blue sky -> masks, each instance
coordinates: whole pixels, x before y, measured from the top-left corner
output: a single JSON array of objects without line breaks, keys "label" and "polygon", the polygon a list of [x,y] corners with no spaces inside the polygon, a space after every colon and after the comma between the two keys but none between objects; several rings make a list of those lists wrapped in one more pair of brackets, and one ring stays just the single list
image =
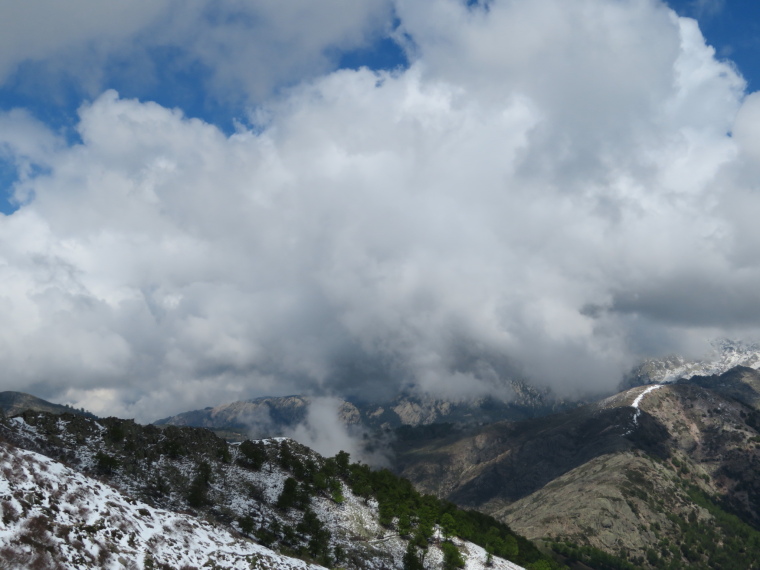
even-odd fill
[{"label": "blue sky", "polygon": [[749,91],[757,91],[760,87],[760,15],[760,3],[743,0],[674,0],[669,3],[680,15],[697,19],[708,43],[715,47],[718,57],[732,60],[738,67],[748,82]]},{"label": "blue sky", "polygon": [[264,0],[260,2],[153,0],[116,3],[89,0],[0,3],[0,209],[0,355],[5,367],[0,389],[27,391],[99,413],[150,419],[240,398],[292,393],[362,397],[388,396],[403,388],[438,397],[494,396],[509,399],[511,379],[524,378],[564,396],[610,391],[640,359],[676,353],[701,357],[716,337],[760,338],[760,235],[755,213],[760,209],[760,105],[755,3],[683,0],[670,8],[655,0],[494,0],[486,4],[451,0]]},{"label": "blue sky", "polygon": [[[82,86],[76,77],[63,72],[51,73],[46,61],[22,60],[0,88],[0,109],[25,108],[40,120],[62,133],[71,141],[76,141],[77,110],[83,101],[90,100],[98,92],[113,88],[124,97],[156,102],[164,106],[181,108],[187,116],[200,118],[216,125],[228,133],[234,132],[234,123],[244,117],[252,101],[238,96],[225,99],[208,92],[204,85],[211,73],[210,67],[192,58],[180,47],[161,46],[150,49],[142,57],[149,61],[149,74],[139,67],[147,61],[130,61],[129,55],[113,54],[106,60],[95,92]],[[760,81],[760,3],[731,0],[672,0],[667,4],[680,15],[697,19],[707,42],[715,48],[718,58],[732,61],[748,83],[748,91],[756,91]],[[351,50],[328,46],[325,50],[332,69],[368,67],[374,71],[408,67],[408,58],[394,31],[399,21],[392,21],[384,33],[375,34],[367,43]],[[11,213],[18,207],[10,198],[10,187],[16,179],[16,172],[8,160],[0,163],[0,186],[4,190],[0,198],[0,212]]]}]

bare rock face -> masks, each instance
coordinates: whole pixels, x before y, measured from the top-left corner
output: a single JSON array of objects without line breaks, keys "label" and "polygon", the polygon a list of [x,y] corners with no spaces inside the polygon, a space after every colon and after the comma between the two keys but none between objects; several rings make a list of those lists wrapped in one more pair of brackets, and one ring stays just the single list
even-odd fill
[{"label": "bare rock face", "polygon": [[450,402],[435,400],[420,403],[408,400],[404,400],[394,407],[393,410],[399,418],[400,422],[404,425],[428,425],[435,422],[438,418],[448,415],[452,406]]}]

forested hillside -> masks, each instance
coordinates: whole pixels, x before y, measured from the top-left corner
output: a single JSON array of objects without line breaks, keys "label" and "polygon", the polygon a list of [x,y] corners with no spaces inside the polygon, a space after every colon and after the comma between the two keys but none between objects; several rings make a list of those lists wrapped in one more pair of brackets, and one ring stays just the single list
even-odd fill
[{"label": "forested hillside", "polygon": [[[29,410],[20,416],[2,420],[4,444],[36,451],[63,462],[86,475],[97,478],[135,500],[141,500],[155,508],[191,514],[283,554],[328,567],[413,569],[418,568],[519,568],[507,559],[523,567],[539,569],[560,567],[527,540],[514,534],[508,526],[480,513],[464,511],[432,496],[419,494],[410,483],[385,470],[373,470],[364,464],[351,463],[347,452],[328,459],[289,439],[279,438],[231,445],[205,429],[145,426],[114,418],[97,420],[68,414],[58,416]],[[54,512],[43,515],[55,519]]]}]

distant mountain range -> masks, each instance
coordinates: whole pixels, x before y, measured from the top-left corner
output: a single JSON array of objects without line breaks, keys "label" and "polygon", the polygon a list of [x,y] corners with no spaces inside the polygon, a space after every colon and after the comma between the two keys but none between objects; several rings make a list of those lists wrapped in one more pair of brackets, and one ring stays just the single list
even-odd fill
[{"label": "distant mountain range", "polygon": [[[337,400],[337,414],[340,421],[347,426],[370,432],[391,430],[404,426],[430,425],[443,422],[460,423],[486,423],[504,419],[519,420],[543,415],[578,405],[574,402],[553,400],[547,391],[540,391],[521,382],[513,385],[517,400],[506,402],[489,397],[460,401],[453,401],[422,396],[402,395],[389,402],[379,403],[352,402],[345,400]],[[205,427],[231,440],[284,434],[307,419],[310,405],[314,399],[306,396],[294,395],[282,397],[266,397],[231,403],[183,413],[156,421],[154,425],[167,425]]]},{"label": "distant mountain range", "polygon": [[[415,488],[448,504],[484,513],[538,544],[551,559],[542,559],[519,537],[520,564],[527,568],[620,569],[649,568],[730,569],[755,568],[760,557],[760,367],[757,346],[720,342],[715,359],[689,362],[676,358],[648,361],[628,378],[634,386],[599,401],[551,403],[549,395],[527,389],[520,405],[486,400],[458,402],[402,396],[384,405],[337,401],[337,413],[344,424],[369,431],[392,432],[392,472],[411,481]],[[295,496],[309,495],[314,514],[330,529],[330,546],[352,559],[346,568],[412,568],[405,558],[423,501],[407,511],[405,491],[389,495],[380,490],[397,486],[389,472],[376,471],[377,499],[368,499],[347,474],[338,484],[313,478],[326,460],[287,438],[262,444],[230,445],[211,432],[181,424],[203,425],[231,438],[280,433],[308,419],[311,399],[300,396],[264,398],[180,414],[149,427],[114,418],[98,420],[68,413],[60,417],[34,410],[52,405],[24,394],[0,395],[4,444],[38,452],[65,463],[84,475],[98,475],[132,499],[169,512],[192,512],[214,521],[233,536],[247,535],[276,549],[272,556],[312,550],[311,562],[319,562],[319,554],[304,528],[304,510],[277,510],[286,479],[296,479]],[[444,556],[439,537],[415,552],[425,568],[440,568]],[[467,555],[467,568],[486,568],[487,553],[479,545],[459,541],[458,548]],[[343,497],[352,506],[345,520],[336,507],[335,497]],[[509,542],[489,542],[481,536],[480,544],[513,553]],[[204,474],[200,504],[193,504],[192,491]],[[278,521],[276,539],[263,532],[273,519]],[[10,450],[10,463],[27,461],[24,454]],[[27,516],[16,527],[20,538],[30,524]],[[49,513],[49,503],[42,502],[38,515]],[[269,564],[273,568],[289,568],[287,561]],[[10,510],[28,512],[20,501]],[[64,530],[51,528],[51,536],[61,536]],[[96,532],[92,540],[107,540]]]},{"label": "distant mountain range", "polygon": [[[390,401],[379,403],[341,400],[338,405],[338,418],[346,425],[370,432],[378,430],[394,430],[404,426],[420,426],[444,423],[461,424],[485,424],[504,420],[517,421],[541,417],[589,403],[581,400],[561,400],[554,397],[549,390],[539,390],[524,382],[513,381],[511,385],[514,396],[511,400],[505,401],[490,397],[454,401],[421,395],[403,394]],[[205,427],[231,440],[284,434],[306,420],[312,398],[299,395],[281,397],[266,397],[235,402],[182,413],[156,421],[156,425],[169,425]],[[760,368],[760,345],[721,339],[713,343],[714,353],[710,359],[690,360],[677,356],[647,360],[628,374],[620,387],[624,389],[654,383],[665,383],[698,375],[706,376],[723,373],[736,366]]]}]

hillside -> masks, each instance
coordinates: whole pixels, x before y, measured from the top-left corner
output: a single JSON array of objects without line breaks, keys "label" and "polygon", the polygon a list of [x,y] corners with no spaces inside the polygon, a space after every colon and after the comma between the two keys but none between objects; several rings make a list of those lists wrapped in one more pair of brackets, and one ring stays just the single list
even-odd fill
[{"label": "hillside", "polygon": [[[529,542],[493,520],[459,510],[432,497],[424,497],[386,470],[377,472],[358,464],[349,464],[347,453],[328,460],[289,439],[280,438],[230,445],[206,429],[144,426],[111,417],[97,420],[69,414],[60,416],[31,411],[1,422],[6,462],[29,467],[4,469],[2,477],[8,490],[3,508],[8,515],[2,546],[41,555],[69,535],[73,550],[59,561],[65,568],[92,567],[88,561],[94,556],[117,562],[121,558],[138,568],[147,568],[146,551],[155,559],[154,567],[179,567],[179,543],[188,547],[188,569],[211,557],[204,544],[228,544],[229,561],[214,560],[218,568],[249,568],[247,561],[264,547],[317,564],[357,569],[404,568],[436,568],[459,557],[469,570],[492,568],[513,570],[542,561],[542,555]],[[143,523],[153,517],[153,529],[181,527],[191,533],[167,532],[159,539]],[[42,530],[41,538],[33,540],[28,536],[35,524]],[[70,466],[54,465],[32,451]],[[157,540],[166,540],[162,550],[150,545]],[[276,569],[292,563],[277,559]],[[499,554],[511,557],[518,565],[499,558]],[[252,568],[271,567],[256,561]]]},{"label": "hillside", "polygon": [[0,443],[0,488],[2,519],[0,534],[0,567],[5,568],[85,569],[96,568],[196,568],[202,567],[227,568],[265,567],[275,570],[317,569],[315,565],[281,555],[223,529],[188,515],[155,508],[148,504],[128,498],[110,486],[66,467],[42,455],[16,448],[6,443]]},{"label": "hillside", "polygon": [[[759,526],[760,498],[760,437],[752,390],[757,372],[750,369],[735,369],[719,376],[648,388],[634,388],[600,402],[565,413],[520,423],[502,422],[476,429],[449,432],[437,438],[410,438],[397,444],[399,472],[423,489],[461,505],[489,513],[530,538],[587,545],[625,558],[637,567],[704,568],[733,556],[733,565],[712,566],[726,568],[750,568],[760,554]],[[555,544],[558,552],[568,548]]]},{"label": "hillside", "polygon": [[0,393],[0,414],[8,416],[17,415],[27,410],[48,412],[56,414],[69,413],[77,414],[92,417],[96,416],[83,410],[77,410],[71,407],[53,403],[47,401],[26,393],[11,391],[4,391]]}]

